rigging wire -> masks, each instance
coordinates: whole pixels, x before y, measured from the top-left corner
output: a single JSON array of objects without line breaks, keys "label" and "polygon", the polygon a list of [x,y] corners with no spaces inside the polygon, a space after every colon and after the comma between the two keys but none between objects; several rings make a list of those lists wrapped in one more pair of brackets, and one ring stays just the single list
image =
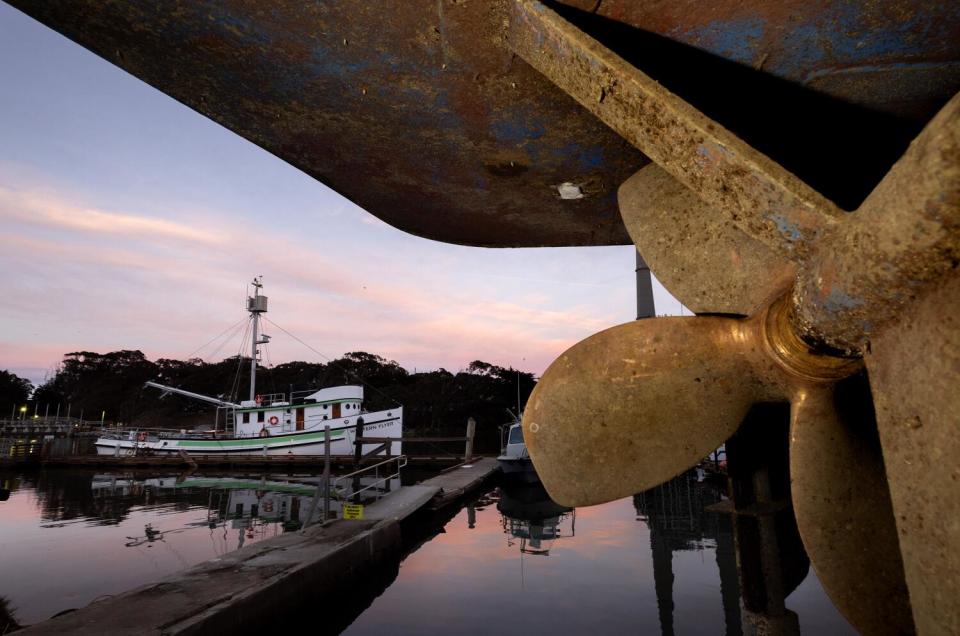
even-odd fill
[{"label": "rigging wire", "polygon": [[271,393],[277,393],[275,378],[272,372],[273,363],[270,354],[269,346],[263,346],[263,352],[266,363],[264,370],[270,383]]},{"label": "rigging wire", "polygon": [[232,340],[236,337],[243,325],[242,321],[236,325],[234,330],[228,337],[224,338],[220,345],[216,349],[210,353],[209,357],[212,359]]},{"label": "rigging wire", "polygon": [[[241,324],[245,322],[248,318],[243,318],[221,332],[186,356],[186,360],[190,359],[197,353],[229,332],[238,330]],[[228,340],[233,336],[232,335],[225,339]],[[222,348],[222,344],[220,348]]]},{"label": "rigging wire", "polygon": [[355,373],[339,364],[321,352],[311,346],[296,336],[268,318],[264,317],[262,319],[278,329],[304,346],[314,353],[325,359],[332,365],[338,368],[346,374],[353,377],[363,385],[371,389],[383,397],[389,400],[398,406],[402,406],[399,401],[366,381]]},{"label": "rigging wire", "polygon": [[236,400],[239,394],[240,377],[242,368],[244,361],[243,350],[248,338],[248,334],[250,333],[251,323],[248,321],[241,340],[237,355],[237,367],[230,389],[229,395],[232,400]]}]

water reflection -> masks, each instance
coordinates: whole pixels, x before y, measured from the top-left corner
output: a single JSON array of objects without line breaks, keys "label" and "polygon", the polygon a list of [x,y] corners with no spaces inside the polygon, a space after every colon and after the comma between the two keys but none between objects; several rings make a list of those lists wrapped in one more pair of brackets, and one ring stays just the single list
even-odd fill
[{"label": "water reflection", "polygon": [[575,536],[575,527],[576,513],[573,509],[561,506],[552,501],[541,483],[505,486],[499,491],[500,497],[496,507],[502,513],[502,527],[509,538],[507,542],[508,548],[518,544],[521,554],[547,556],[553,543],[563,536]]},{"label": "water reflection", "polygon": [[715,482],[708,482],[703,479],[704,475],[702,471],[689,473],[648,491],[633,496],[633,502],[638,519],[645,521],[650,531],[650,546],[653,562],[653,573],[661,635],[674,635],[673,569],[672,564],[674,552],[714,550],[720,580],[720,594],[724,615],[724,633],[729,636],[742,635],[739,599],[739,587],[733,536],[729,518],[707,511],[708,507],[721,502],[721,493]]},{"label": "water reflection", "polygon": [[[720,494],[726,490],[692,472],[648,492],[600,506],[572,510],[553,503],[539,484],[495,489],[454,515],[403,530],[412,551],[398,568],[393,562],[326,618],[330,630],[345,628],[351,634],[447,634],[452,624],[461,633],[487,634],[494,625],[499,633],[583,633],[736,634],[853,633],[824,595],[804,555],[788,507],[762,509],[749,502],[738,510]],[[17,580],[0,579],[0,596],[9,599],[0,609],[12,610],[20,623],[30,623],[152,581],[251,543],[301,526],[311,504],[316,476],[104,474],[87,471],[50,471],[46,473],[0,474],[0,487],[11,494],[0,506],[0,572],[18,572]],[[762,481],[752,472],[750,476],[754,498]],[[300,614],[285,617],[296,623]]]},{"label": "water reflection", "polygon": [[[347,634],[442,634],[453,624],[459,633],[484,634],[494,630],[507,634],[552,633],[789,634],[782,617],[800,617],[796,624],[812,633],[853,633],[829,602],[808,566],[794,527],[781,515],[771,524],[779,543],[764,542],[751,528],[759,527],[756,516],[733,512],[723,485],[692,471],[650,491],[609,504],[574,510],[553,503],[541,486],[506,486],[489,493],[455,517],[438,536],[405,559],[395,580],[347,630]],[[796,613],[776,608],[795,588],[802,610]]]},{"label": "water reflection", "polygon": [[[119,593],[264,539],[301,528],[308,518],[320,478],[312,475],[230,475],[190,474],[159,476],[146,472],[102,473],[80,470],[56,470],[18,473],[0,473],[0,494],[6,494],[6,500],[0,499],[0,572],[18,572],[18,578],[0,577],[0,608],[0,624],[7,610],[14,612],[20,623],[31,624],[62,611],[86,605],[97,597]],[[338,515],[342,505],[335,499],[330,506],[332,515]],[[388,486],[398,488],[398,480]]]}]

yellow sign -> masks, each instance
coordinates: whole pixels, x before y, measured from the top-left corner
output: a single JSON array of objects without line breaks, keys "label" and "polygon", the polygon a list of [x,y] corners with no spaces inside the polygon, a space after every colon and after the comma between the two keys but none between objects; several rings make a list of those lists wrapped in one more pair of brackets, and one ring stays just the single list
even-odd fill
[{"label": "yellow sign", "polygon": [[343,504],[343,518],[353,520],[362,520],[364,517],[364,506],[359,504]]}]

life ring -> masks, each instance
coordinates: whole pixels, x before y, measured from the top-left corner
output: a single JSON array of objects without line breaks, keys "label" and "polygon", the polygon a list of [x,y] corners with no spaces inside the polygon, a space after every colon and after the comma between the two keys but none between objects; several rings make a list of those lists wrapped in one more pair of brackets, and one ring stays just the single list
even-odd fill
[{"label": "life ring", "polygon": [[262,438],[269,437],[270,435],[269,431],[265,428],[261,428],[259,435]]},{"label": "life ring", "polygon": [[139,442],[145,442],[147,439],[147,433],[145,432],[140,432],[137,438]]},{"label": "life ring", "polygon": [[277,416],[271,416],[269,419],[269,425],[274,426],[278,424],[279,420]]}]

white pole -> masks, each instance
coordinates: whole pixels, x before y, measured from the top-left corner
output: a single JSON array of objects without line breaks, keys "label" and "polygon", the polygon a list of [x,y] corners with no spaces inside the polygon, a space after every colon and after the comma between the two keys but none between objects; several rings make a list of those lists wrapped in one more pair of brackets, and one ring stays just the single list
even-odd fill
[{"label": "white pole", "polygon": [[[257,350],[258,328],[258,323],[259,315],[256,313],[252,313],[252,343],[251,360],[250,383],[249,400],[255,400],[256,366],[257,364]],[[258,295],[258,288],[255,296]]]}]

